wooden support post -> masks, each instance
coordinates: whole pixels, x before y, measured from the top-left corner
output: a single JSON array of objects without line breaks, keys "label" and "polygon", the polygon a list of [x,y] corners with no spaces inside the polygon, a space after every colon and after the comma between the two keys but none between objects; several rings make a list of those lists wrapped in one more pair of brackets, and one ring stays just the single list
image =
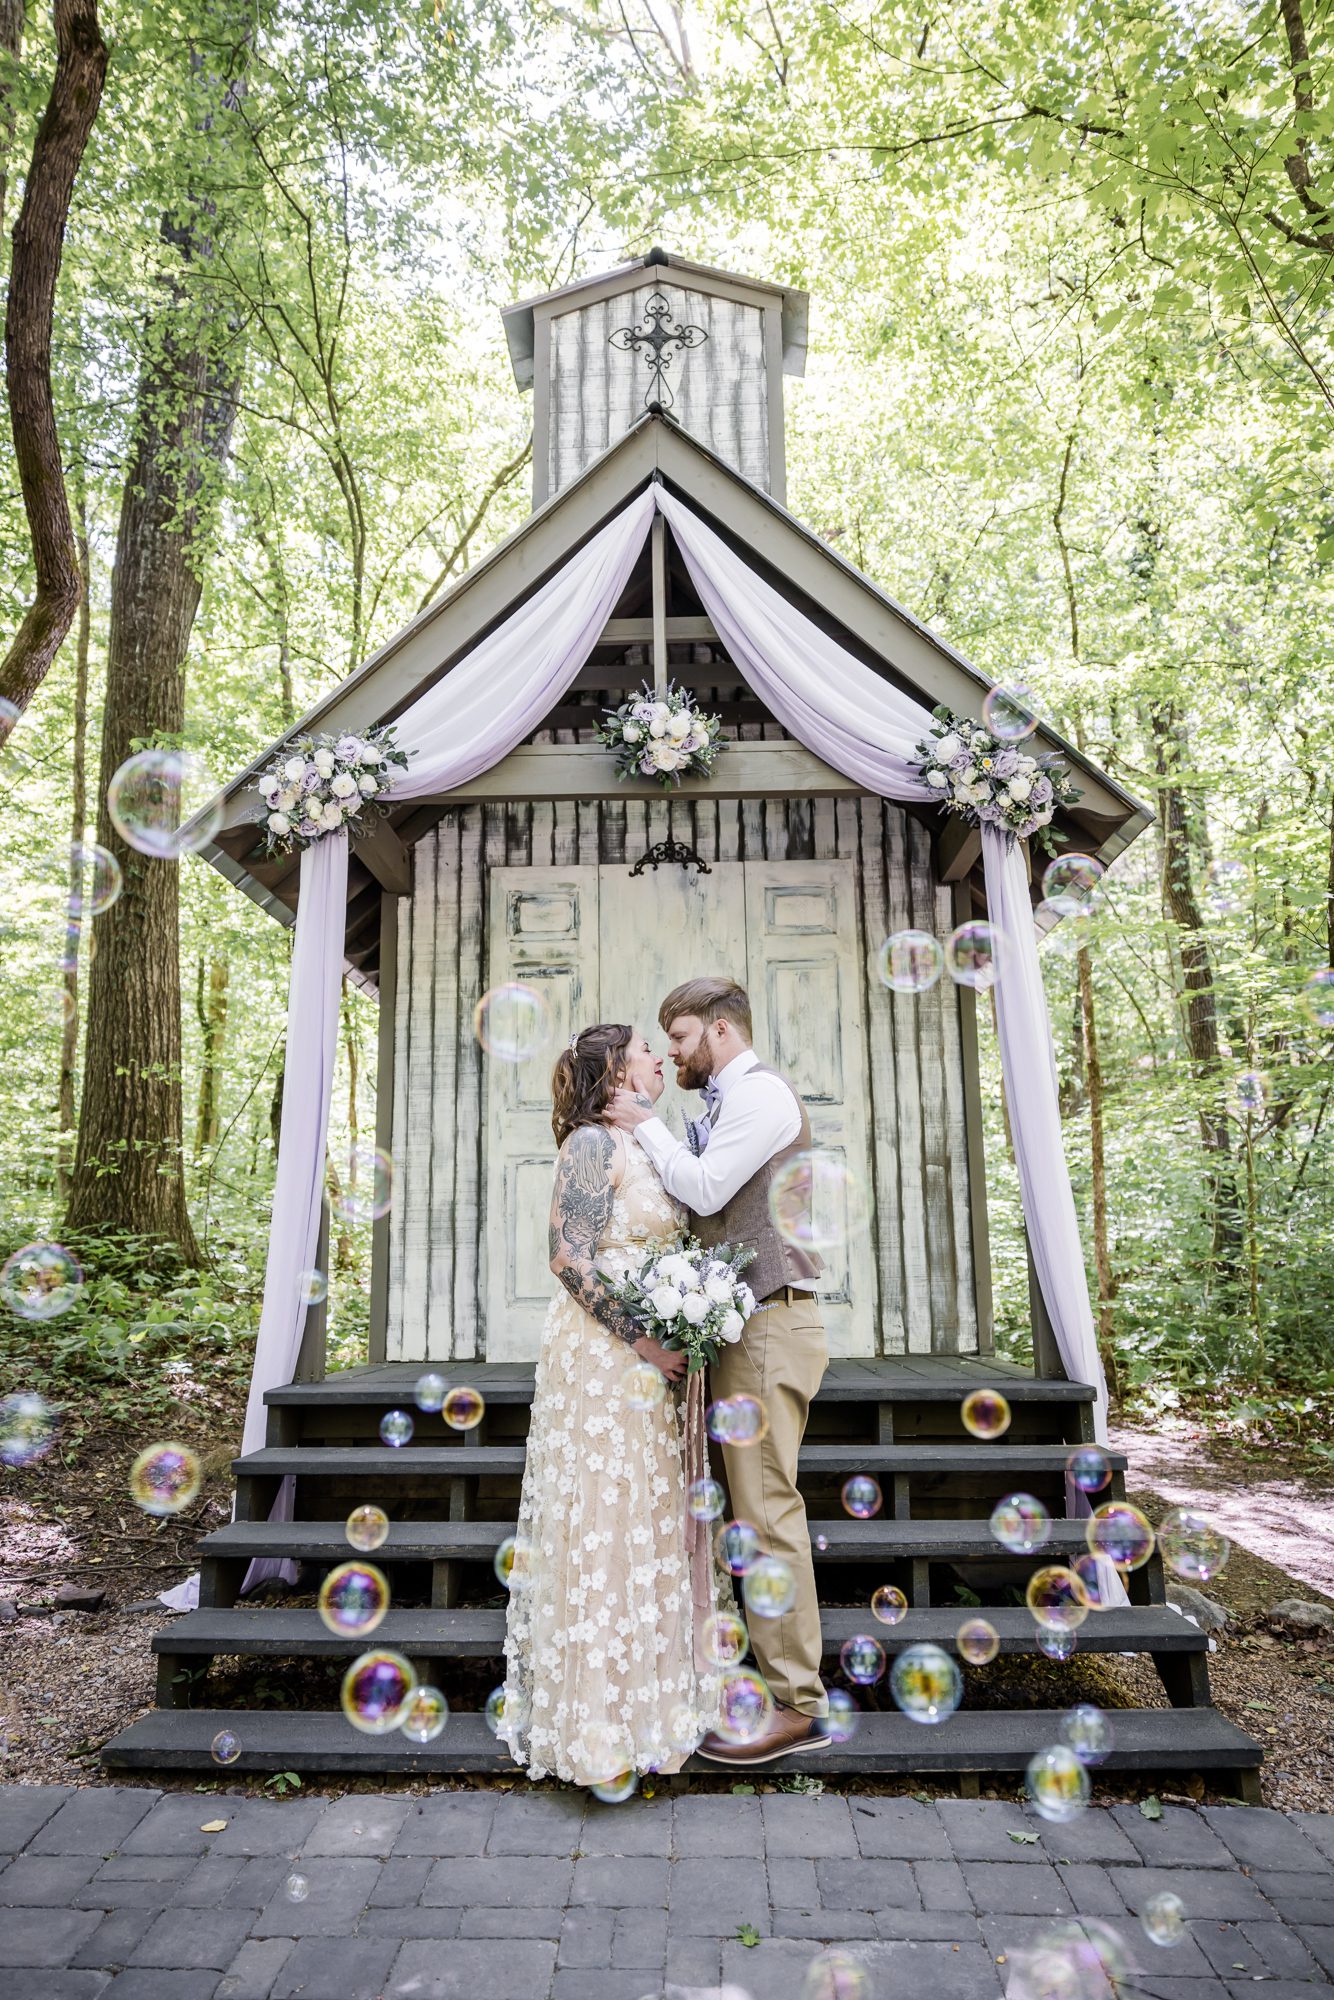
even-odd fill
[{"label": "wooden support post", "polygon": [[905,1520],[911,1518],[910,1486],[909,1477],[906,1473],[896,1473],[893,1477],[893,1517],[898,1520]]},{"label": "wooden support post", "polygon": [[[297,1382],[315,1382],[324,1380],[326,1372],[327,1291],[324,1298],[306,1307],[302,1336],[293,1380]],[[316,1252],[316,1268],[328,1276],[330,1218],[328,1202],[326,1197],[321,1203],[321,1219]]]},{"label": "wooden support post", "polygon": [[431,1566],[431,1592],[430,1603],[432,1609],[445,1609],[454,1607],[458,1603],[460,1570],[461,1566],[455,1559],[435,1561]]},{"label": "wooden support post", "polygon": [[1039,1379],[1068,1380],[1056,1340],[1055,1331],[1042,1294],[1026,1230],[1029,1297],[1034,1351],[1034,1372]]},{"label": "wooden support post", "polygon": [[929,1559],[923,1558],[912,1558],[911,1567],[911,1602],[914,1609],[931,1608],[929,1575],[930,1569]]},{"label": "wooden support post", "polygon": [[1150,1656],[1170,1702],[1174,1708],[1212,1707],[1213,1703],[1209,1682],[1207,1654],[1181,1652],[1154,1652]]},{"label": "wooden support post", "polygon": [[658,700],[664,699],[669,679],[667,639],[667,586],[665,544],[666,524],[662,513],[655,513],[651,530],[652,614],[653,634],[652,647],[655,695]]}]

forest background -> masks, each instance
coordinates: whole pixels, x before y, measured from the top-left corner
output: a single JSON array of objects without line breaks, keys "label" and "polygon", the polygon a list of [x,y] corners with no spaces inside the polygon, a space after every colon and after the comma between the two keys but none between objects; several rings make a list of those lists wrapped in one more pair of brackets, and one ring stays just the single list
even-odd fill
[{"label": "forest background", "polygon": [[[106,41],[106,82],[76,176],[55,286],[51,383],[82,598],[59,650],[34,672],[31,609],[46,593],[7,430],[0,490],[0,693],[25,710],[0,757],[0,1254],[37,1237],[69,1243],[89,1272],[76,1306],[43,1326],[3,1317],[3,1386],[95,1394],[105,1416],[141,1423],[190,1371],[233,1389],[247,1376],[262,1280],[280,1101],[289,936],[199,861],[147,861],[121,843],[105,812],[107,778],[135,747],[185,742],[220,779],[240,767],[527,512],[530,407],[511,377],[498,309],[661,242],[690,257],[809,289],[813,317],[806,379],[787,383],[790,507],[991,676],[1028,684],[1058,728],[1158,811],[1158,822],[1110,872],[1097,913],[1043,949],[1071,1166],[1083,1212],[1103,1351],[1123,1398],[1148,1413],[1179,1405],[1333,1459],[1332,1041],[1305,982],[1334,959],[1334,445],[1331,7],[1308,0],[961,4],[494,0],[247,0],[61,0],[53,16],[0,1],[0,186],[7,276],[21,201],[43,222],[32,149],[65,53]],[[374,1126],[375,1005],[347,989],[330,1153],[331,1190],[353,1214],[334,1225],[331,1306],[335,1359],[361,1357],[370,1251],[354,1188]],[[1027,1353],[1026,1267],[994,1049],[983,1018],[999,1341]],[[127,888],[103,915],[70,924],[71,840],[114,850]]]}]

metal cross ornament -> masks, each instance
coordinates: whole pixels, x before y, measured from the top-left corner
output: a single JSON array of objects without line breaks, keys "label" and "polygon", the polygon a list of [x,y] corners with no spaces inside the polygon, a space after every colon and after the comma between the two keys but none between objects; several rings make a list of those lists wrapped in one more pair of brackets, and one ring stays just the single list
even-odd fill
[{"label": "metal cross ornament", "polygon": [[664,372],[671,364],[672,350],[681,351],[699,347],[708,337],[707,331],[694,324],[671,323],[673,310],[668,299],[659,291],[650,295],[644,310],[645,324],[618,329],[609,338],[610,345],[628,353],[647,353],[651,381],[643,399],[646,406],[656,401],[664,408],[670,408],[674,400]]}]

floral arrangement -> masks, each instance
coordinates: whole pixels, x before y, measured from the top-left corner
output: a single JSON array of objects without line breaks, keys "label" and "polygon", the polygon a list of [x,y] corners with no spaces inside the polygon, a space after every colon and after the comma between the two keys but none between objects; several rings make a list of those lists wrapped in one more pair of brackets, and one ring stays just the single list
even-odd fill
[{"label": "floral arrangement", "polygon": [[757,1302],[741,1275],[756,1254],[747,1248],[722,1245],[706,1248],[698,1239],[688,1235],[677,1245],[651,1253],[639,1271],[608,1287],[646,1333],[668,1348],[686,1353],[688,1377],[715,1360],[722,1345],[737,1342]]},{"label": "floral arrangement", "polygon": [[610,712],[597,730],[597,740],[614,753],[619,777],[643,776],[655,779],[664,789],[671,789],[687,776],[709,776],[723,744],[720,718],[695,708],[686,689],[671,683],[660,700],[646,684],[640,695]]},{"label": "floral arrangement", "polygon": [[921,773],[945,810],[964,815],[972,824],[997,826],[1016,839],[1036,836],[1039,844],[1051,852],[1064,837],[1048,830],[1056,808],[1074,805],[1081,795],[1057,754],[1031,755],[995,735],[981,724],[940,705],[934,711],[932,737],[917,744]]},{"label": "floral arrangement", "polygon": [[266,811],[262,817],[269,854],[285,854],[315,842],[326,834],[344,829],[353,834],[365,829],[356,822],[368,807],[375,807],[392,782],[395,771],[407,769],[407,753],[394,748],[392,727],[380,724],[361,734],[303,736],[287,746],[258,777],[253,788],[261,795]]}]

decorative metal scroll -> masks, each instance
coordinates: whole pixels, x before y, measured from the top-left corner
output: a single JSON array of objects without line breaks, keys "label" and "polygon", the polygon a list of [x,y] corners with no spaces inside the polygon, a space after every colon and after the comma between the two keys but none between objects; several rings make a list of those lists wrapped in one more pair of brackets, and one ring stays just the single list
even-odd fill
[{"label": "decorative metal scroll", "polygon": [[640,876],[648,866],[656,872],[660,865],[678,864],[684,867],[695,866],[701,874],[711,873],[711,868],[691,846],[670,837],[650,846],[642,857],[628,872],[633,877]]},{"label": "decorative metal scroll", "polygon": [[672,307],[664,294],[654,291],[645,305],[645,324],[617,329],[609,338],[609,344],[625,352],[647,355],[650,381],[643,400],[646,406],[656,401],[664,408],[670,408],[674,399],[665,375],[675,352],[699,347],[709,336],[703,328],[693,324],[672,323]]}]

